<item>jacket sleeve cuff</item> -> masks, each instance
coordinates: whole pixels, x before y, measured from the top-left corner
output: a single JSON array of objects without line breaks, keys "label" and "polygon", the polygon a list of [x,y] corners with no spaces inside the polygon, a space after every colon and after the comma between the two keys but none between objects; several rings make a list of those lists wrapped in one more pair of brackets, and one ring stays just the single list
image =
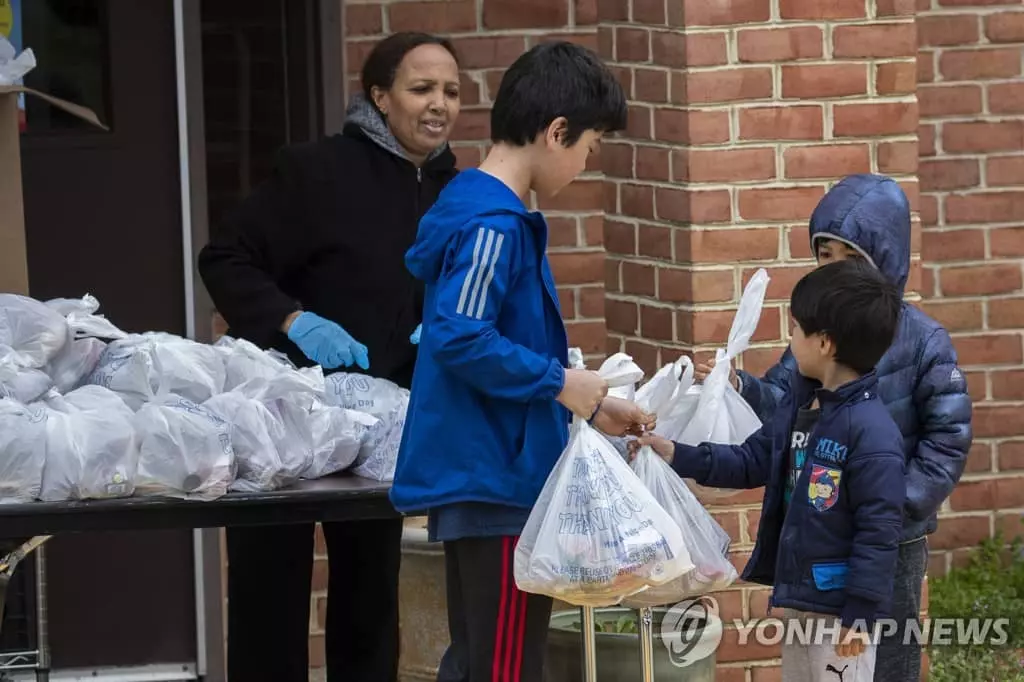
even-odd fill
[{"label": "jacket sleeve cuff", "polygon": [[699,483],[707,477],[710,467],[710,456],[706,448],[699,446],[692,446],[680,443],[674,441],[674,454],[671,466],[681,478],[691,478]]},{"label": "jacket sleeve cuff", "polygon": [[865,626],[869,632],[874,628],[875,622],[875,615],[878,607],[878,603],[858,596],[848,595],[844,606],[841,613],[841,619],[843,627],[852,628],[855,626]]}]

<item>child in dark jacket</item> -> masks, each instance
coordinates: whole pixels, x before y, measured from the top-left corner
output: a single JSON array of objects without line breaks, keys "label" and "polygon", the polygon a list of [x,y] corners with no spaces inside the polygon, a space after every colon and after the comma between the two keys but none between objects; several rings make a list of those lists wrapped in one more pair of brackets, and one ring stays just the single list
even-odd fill
[{"label": "child in dark jacket", "polygon": [[426,287],[420,345],[403,436],[390,497],[398,512],[428,514],[428,538],[444,543],[450,645],[440,664],[438,682],[541,681],[552,599],[519,591],[514,578],[513,558],[518,539],[543,486],[568,441],[573,413],[613,436],[654,424],[635,404],[606,395],[607,383],[594,372],[568,368],[568,341],[546,252],[548,229],[543,215],[527,208],[531,189],[543,200],[555,195],[582,172],[604,133],[624,128],[627,114],[626,97],[611,71],[590,51],[563,41],[540,44],[519,58],[504,74],[491,113],[492,149],[479,168],[464,171],[450,183],[421,222],[415,243],[406,256],[407,267]]},{"label": "child in dark jacket", "polygon": [[[782,607],[787,630],[782,649],[783,682],[834,682],[834,671],[843,671],[844,682],[870,682],[875,671],[875,649],[870,636],[878,619],[888,617],[905,497],[902,435],[876,393],[876,365],[890,344],[898,324],[901,302],[898,290],[865,262],[845,260],[813,270],[795,286],[790,303],[794,321],[791,346],[798,368],[772,419],[741,445],[702,444],[694,448],[647,433],[635,444],[651,446],[682,476],[707,486],[750,489],[766,487],[756,545],[742,579],[774,587],[770,607]],[[806,627],[800,621],[812,623],[809,641],[798,636]]]},{"label": "child in dark jacket", "polygon": [[[918,638],[906,626],[918,618],[928,557],[927,536],[937,529],[937,513],[962,476],[972,441],[972,402],[950,336],[941,325],[918,308],[905,302],[893,343],[877,365],[878,393],[902,433],[907,494],[893,594],[892,617],[897,627],[880,638],[875,682],[904,682],[920,678],[921,649]],[[911,267],[911,208],[905,195],[895,180],[880,175],[858,174],[845,177],[822,198],[810,218],[810,247],[819,265],[853,257],[870,263],[903,293]],[[764,423],[771,420],[797,368],[793,353],[788,349],[762,379],[741,370],[733,373],[733,383]],[[713,364],[695,366],[695,379],[702,380]]]}]

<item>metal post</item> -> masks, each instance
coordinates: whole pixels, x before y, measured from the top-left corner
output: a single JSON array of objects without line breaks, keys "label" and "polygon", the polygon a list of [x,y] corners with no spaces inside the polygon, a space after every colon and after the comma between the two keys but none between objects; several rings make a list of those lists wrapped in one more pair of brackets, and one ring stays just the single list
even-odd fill
[{"label": "metal post", "polygon": [[36,609],[37,643],[38,655],[36,669],[36,682],[48,682],[50,670],[50,654],[48,638],[48,612],[46,566],[46,549],[41,542],[35,550],[36,584]]},{"label": "metal post", "polygon": [[583,678],[584,682],[597,682],[595,620],[593,607],[585,606],[581,606],[581,613],[582,617],[581,624],[581,634],[583,641]]},{"label": "metal post", "polygon": [[639,632],[641,659],[642,682],[654,682],[653,644],[653,615],[651,607],[645,607],[639,610]]}]

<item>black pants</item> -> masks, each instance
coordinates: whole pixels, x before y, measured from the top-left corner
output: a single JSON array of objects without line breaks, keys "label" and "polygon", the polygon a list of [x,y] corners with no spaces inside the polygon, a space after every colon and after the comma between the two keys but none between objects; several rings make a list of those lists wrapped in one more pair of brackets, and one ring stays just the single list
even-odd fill
[{"label": "black pants", "polygon": [[[315,525],[307,525],[240,527],[227,529],[228,571],[228,674],[230,682],[309,682],[308,649],[312,571]],[[329,592],[325,631],[327,682],[396,682],[398,665],[398,587],[401,552],[402,519],[322,524],[329,554]]]},{"label": "black pants", "polygon": [[544,659],[552,602],[548,597],[521,592],[516,586],[513,573],[514,548],[518,538],[504,537],[470,538],[445,543],[447,598],[450,644],[439,665],[438,682],[540,682],[543,678]]},{"label": "black pants", "polygon": [[891,636],[881,638],[877,649],[874,682],[916,682],[920,679],[921,659],[921,647],[913,630],[908,637],[905,625],[908,621],[919,621],[923,579],[927,570],[928,552],[927,540],[923,538],[900,546],[893,588],[892,604],[890,617],[898,623],[898,631]]}]

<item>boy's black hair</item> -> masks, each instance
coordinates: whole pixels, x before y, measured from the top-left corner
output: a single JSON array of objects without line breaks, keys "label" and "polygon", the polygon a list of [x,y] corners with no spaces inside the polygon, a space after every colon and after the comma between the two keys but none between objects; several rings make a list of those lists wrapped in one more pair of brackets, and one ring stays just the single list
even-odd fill
[{"label": "boy's black hair", "polygon": [[862,259],[847,259],[822,265],[804,276],[794,287],[791,297],[791,314],[805,335],[820,333],[826,335],[835,345],[835,361],[863,375],[873,370],[890,346],[896,333],[902,308],[900,293],[873,265]]},{"label": "boy's black hair", "polygon": [[420,32],[407,31],[397,32],[385,38],[376,44],[366,59],[361,72],[361,84],[366,100],[372,102],[372,90],[374,86],[388,91],[393,85],[399,66],[407,54],[416,48],[425,45],[438,45],[450,53],[458,65],[459,57],[451,41],[443,37]]},{"label": "boy's black hair", "polygon": [[625,129],[627,120],[626,96],[615,76],[594,52],[581,46],[563,41],[554,41],[539,44],[520,56],[504,74],[491,111],[491,142],[524,146],[530,144],[558,117],[563,116],[568,120],[567,136],[563,144],[568,147],[574,145],[586,130],[594,130],[607,133]]}]

